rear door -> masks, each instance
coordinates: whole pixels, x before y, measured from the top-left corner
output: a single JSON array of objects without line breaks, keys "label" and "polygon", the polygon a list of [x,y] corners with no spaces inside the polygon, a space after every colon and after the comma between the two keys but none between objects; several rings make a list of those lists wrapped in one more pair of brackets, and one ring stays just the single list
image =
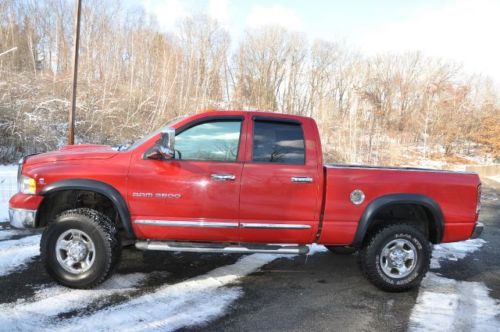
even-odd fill
[{"label": "rear door", "polygon": [[249,141],[250,152],[243,168],[240,198],[240,237],[242,242],[281,243],[308,243],[314,239],[319,217],[320,205],[321,178],[318,171],[317,158],[308,147],[314,146],[315,142],[313,138],[306,138],[304,123],[284,118],[272,118],[255,116],[252,120]]}]

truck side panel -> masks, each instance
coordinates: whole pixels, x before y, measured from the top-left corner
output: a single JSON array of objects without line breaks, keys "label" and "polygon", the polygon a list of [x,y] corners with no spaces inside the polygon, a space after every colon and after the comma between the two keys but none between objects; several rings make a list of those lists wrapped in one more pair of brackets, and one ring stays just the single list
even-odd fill
[{"label": "truck side panel", "polygon": [[[358,227],[359,222],[368,204],[381,196],[400,193],[424,195],[436,201],[442,210],[444,221],[444,233],[441,242],[450,242],[464,240],[471,236],[476,219],[477,188],[480,182],[477,174],[470,174],[420,170],[393,169],[331,166],[325,166],[326,180],[325,207],[321,234],[318,243],[337,245],[348,245],[352,243]],[[363,191],[366,197],[362,204],[356,205],[350,201],[350,193],[357,188]]]}]

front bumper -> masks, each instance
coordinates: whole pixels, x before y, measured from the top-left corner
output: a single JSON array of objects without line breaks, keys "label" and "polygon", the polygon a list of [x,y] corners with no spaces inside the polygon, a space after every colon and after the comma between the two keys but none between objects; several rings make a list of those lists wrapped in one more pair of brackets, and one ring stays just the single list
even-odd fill
[{"label": "front bumper", "polygon": [[15,228],[35,228],[36,214],[37,210],[33,210],[13,208],[9,208],[9,218],[11,226]]},{"label": "front bumper", "polygon": [[478,238],[481,234],[484,228],[484,224],[482,223],[476,223],[475,227],[474,228],[473,232],[471,236],[471,240],[472,239]]},{"label": "front bumper", "polygon": [[9,201],[9,216],[11,225],[16,228],[31,228],[36,227],[36,215],[42,201],[43,197],[39,195],[32,195],[20,193],[16,193]]}]

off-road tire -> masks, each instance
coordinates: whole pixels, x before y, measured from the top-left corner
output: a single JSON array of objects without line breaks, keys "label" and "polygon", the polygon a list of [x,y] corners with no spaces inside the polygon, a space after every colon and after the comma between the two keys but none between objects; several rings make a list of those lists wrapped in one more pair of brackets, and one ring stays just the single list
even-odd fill
[{"label": "off-road tire", "polygon": [[[428,271],[430,263],[432,249],[428,239],[415,227],[408,224],[392,224],[380,229],[369,237],[359,252],[358,259],[359,264],[362,271],[369,281],[377,287],[385,291],[394,292],[400,292],[408,290],[418,286]],[[416,265],[412,271],[408,276],[399,279],[388,276],[383,270],[380,263],[380,256],[385,245],[396,239],[404,239],[410,241],[414,246],[417,253]]]},{"label": "off-road tire", "polygon": [[[111,274],[119,261],[121,254],[121,245],[117,227],[114,224],[109,217],[97,211],[87,208],[78,208],[65,211],[58,215],[54,221],[47,226],[42,235],[40,246],[41,257],[46,270],[56,281],[65,286],[84,289],[91,288],[105,281]],[[84,232],[90,237],[94,244],[95,248],[95,259],[89,270],[80,274],[73,274],[64,269],[58,261],[56,257],[56,244],[57,240],[61,234],[70,229],[76,229]]]},{"label": "off-road tire", "polygon": [[335,254],[342,255],[350,255],[355,253],[357,248],[345,246],[326,246],[327,249],[331,252]]}]

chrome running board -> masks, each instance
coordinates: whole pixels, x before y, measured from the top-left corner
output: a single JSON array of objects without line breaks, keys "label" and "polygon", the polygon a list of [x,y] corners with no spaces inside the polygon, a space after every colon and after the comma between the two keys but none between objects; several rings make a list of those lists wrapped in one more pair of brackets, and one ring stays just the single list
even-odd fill
[{"label": "chrome running board", "polygon": [[138,241],[134,244],[136,248],[141,250],[170,251],[196,252],[201,253],[262,253],[285,254],[307,254],[309,251],[309,247],[293,244],[242,244],[238,245],[234,244],[218,243],[207,243],[185,242],[152,241]]}]

